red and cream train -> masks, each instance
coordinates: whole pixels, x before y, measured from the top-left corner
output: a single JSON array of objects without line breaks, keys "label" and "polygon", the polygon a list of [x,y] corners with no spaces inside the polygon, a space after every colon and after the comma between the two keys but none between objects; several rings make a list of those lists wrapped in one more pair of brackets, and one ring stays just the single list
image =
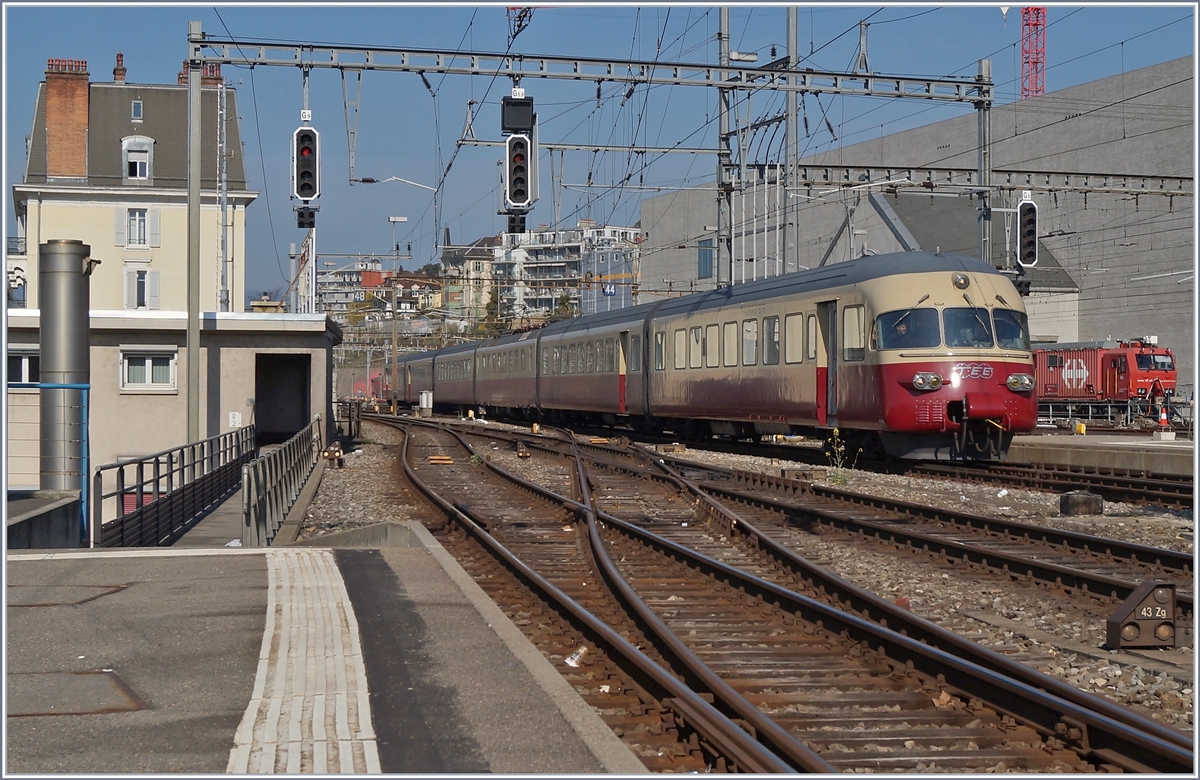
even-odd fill
[{"label": "red and cream train", "polygon": [[1033,430],[1038,416],[1025,307],[1010,279],[991,267],[963,255],[916,252],[880,255],[697,294],[554,323],[536,330],[399,358],[396,402],[416,404],[422,391],[431,391],[436,409],[482,408],[495,415],[569,423],[583,419],[692,436],[788,433],[827,436],[836,428],[847,446],[911,459],[996,459],[1005,452],[1014,433]]}]

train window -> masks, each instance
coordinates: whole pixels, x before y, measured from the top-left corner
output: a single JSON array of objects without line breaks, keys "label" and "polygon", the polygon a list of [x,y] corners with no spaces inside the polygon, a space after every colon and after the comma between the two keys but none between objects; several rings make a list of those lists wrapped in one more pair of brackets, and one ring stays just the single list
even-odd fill
[{"label": "train window", "polygon": [[989,348],[994,344],[990,323],[991,319],[986,308],[978,307],[944,308],[943,315],[946,345],[950,347]]},{"label": "train window", "polygon": [[603,373],[605,364],[604,351],[604,344],[603,340],[597,340],[595,343],[595,369],[596,373]]},{"label": "train window", "polygon": [[576,344],[570,344],[567,348],[568,353],[567,362],[567,374],[576,374]]},{"label": "train window", "polygon": [[720,349],[719,326],[714,324],[706,327],[705,342],[706,359],[705,364],[707,368],[715,368],[720,366]]},{"label": "train window", "polygon": [[657,370],[663,370],[665,367],[665,332],[660,331],[654,334],[654,368]]},{"label": "train window", "polygon": [[929,348],[938,347],[941,343],[941,337],[937,310],[932,308],[911,308],[882,313],[877,319],[873,342],[880,349]]},{"label": "train window", "polygon": [[750,320],[744,320],[742,324],[742,364],[746,366],[752,366],[757,364],[758,336],[758,319],[752,319]]},{"label": "train window", "polygon": [[1136,360],[1136,364],[1139,370],[1148,371],[1154,370],[1161,371],[1174,371],[1173,356],[1169,354],[1158,354],[1140,353],[1135,356]]},{"label": "train window", "polygon": [[674,332],[674,358],[673,365],[675,369],[682,369],[686,367],[686,351],[687,347],[686,338],[686,330],[679,329]]},{"label": "train window", "polygon": [[550,374],[550,349],[544,346],[541,351],[540,368],[540,375],[546,375]]},{"label": "train window", "polygon": [[774,365],[779,363],[780,349],[779,316],[772,316],[763,318],[763,365]]},{"label": "train window", "polygon": [[595,350],[593,341],[584,345],[585,351],[585,358],[584,360],[586,373],[593,373],[595,370]]},{"label": "train window", "polygon": [[804,346],[803,334],[804,314],[791,314],[784,317],[784,361],[789,364],[802,362]]},{"label": "train window", "polygon": [[811,360],[815,360],[817,356],[818,333],[817,322],[815,314],[807,314],[806,347],[806,359]]},{"label": "train window", "polygon": [[1046,356],[1046,364],[1048,368],[1063,367],[1063,356],[1056,354],[1050,354]]},{"label": "train window", "polygon": [[609,373],[616,373],[616,362],[615,343],[613,338],[607,338],[604,343],[605,349],[605,371]]},{"label": "train window", "polygon": [[695,326],[690,329],[689,356],[689,368],[701,368],[703,359],[703,347],[702,328],[699,326]]},{"label": "train window", "polygon": [[723,342],[724,356],[723,365],[727,367],[736,367],[738,364],[738,324],[735,322],[728,322],[723,324],[724,337]]},{"label": "train window", "polygon": [[1031,349],[1026,313],[1004,309],[995,309],[993,313],[996,341],[1001,348],[1023,350],[1027,351]]},{"label": "train window", "polygon": [[1123,354],[1119,359],[1119,365],[1118,370],[1119,374],[1126,374],[1128,371],[1127,358]]},{"label": "train window", "polygon": [[862,361],[865,357],[865,349],[864,306],[859,305],[855,306],[848,306],[843,309],[843,332],[842,336],[843,350],[843,360],[850,361]]},{"label": "train window", "polygon": [[628,370],[631,374],[640,372],[641,353],[640,340],[640,335],[631,335],[629,341]]}]

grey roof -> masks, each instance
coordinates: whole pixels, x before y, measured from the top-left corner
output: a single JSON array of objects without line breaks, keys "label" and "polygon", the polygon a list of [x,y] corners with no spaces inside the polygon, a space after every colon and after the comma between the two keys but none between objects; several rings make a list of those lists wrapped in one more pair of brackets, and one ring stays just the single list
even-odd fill
[{"label": "grey roof", "polygon": [[[89,85],[89,100],[87,185],[95,187],[122,187],[122,138],[133,135],[147,136],[155,140],[153,159],[153,183],[154,187],[185,188],[187,173],[187,117],[188,99],[186,86],[125,83],[93,83]],[[217,87],[203,87],[201,91],[202,140],[201,189],[215,189],[217,185]],[[43,81],[39,86],[24,184],[46,184],[46,85]],[[247,190],[235,90],[226,88],[227,150],[230,154],[226,167],[229,190]],[[131,104],[135,99],[143,102],[143,122],[134,122],[131,117]]]},{"label": "grey roof", "polygon": [[[979,251],[978,213],[973,200],[901,192],[895,195],[882,196],[923,250],[932,251],[939,249],[944,253],[958,253],[977,256]],[[1039,241],[1038,264],[1025,272],[1031,283],[1031,289],[1036,292],[1078,292],[1078,286],[1044,243]],[[995,211],[992,232],[992,263],[997,267],[1004,267],[1004,219],[1008,214]]]}]

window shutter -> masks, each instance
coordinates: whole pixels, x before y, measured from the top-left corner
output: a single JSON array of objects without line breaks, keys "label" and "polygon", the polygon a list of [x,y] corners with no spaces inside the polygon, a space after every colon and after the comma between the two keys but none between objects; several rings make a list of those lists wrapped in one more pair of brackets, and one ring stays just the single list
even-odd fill
[{"label": "window shutter", "polygon": [[148,271],[146,277],[147,299],[147,308],[153,310],[159,309],[159,271]]},{"label": "window shutter", "polygon": [[124,295],[123,306],[126,310],[136,308],[137,298],[137,276],[136,271],[127,266],[124,269]]},{"label": "window shutter", "polygon": [[160,246],[160,209],[149,209],[147,218],[148,222],[149,242],[150,246],[155,247]]},{"label": "window shutter", "polygon": [[127,214],[125,207],[119,207],[115,209],[115,246],[124,247],[126,244]]}]

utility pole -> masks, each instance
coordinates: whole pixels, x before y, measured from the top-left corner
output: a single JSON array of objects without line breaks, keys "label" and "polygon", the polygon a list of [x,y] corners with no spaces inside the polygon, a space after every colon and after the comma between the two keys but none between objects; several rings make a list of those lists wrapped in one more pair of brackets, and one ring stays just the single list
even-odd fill
[{"label": "utility pole", "polygon": [[188,314],[186,334],[187,372],[187,442],[191,443],[200,441],[200,333],[199,328],[200,306],[200,195],[201,173],[201,45],[192,41],[200,37],[200,21],[189,21],[188,97],[187,245]]},{"label": "utility pole", "polygon": [[[991,155],[990,101],[981,100],[975,103],[977,111],[979,130],[979,192],[980,260],[988,264],[992,264],[991,251]],[[979,60],[979,70],[978,81],[982,84],[991,84],[991,61],[987,59]],[[1011,268],[1011,260],[1006,257],[1005,262],[1006,268]]]},{"label": "utility pole", "polygon": [[[796,222],[797,206],[788,194],[789,190],[796,184],[796,171],[798,160],[798,110],[797,92],[789,89],[786,93],[786,166],[784,180],[784,195],[783,214],[784,218],[783,263],[783,273],[789,272],[789,264],[796,264],[795,270],[799,270],[798,240]],[[798,9],[790,4],[787,9],[787,81],[789,86],[795,85],[795,72],[799,61],[798,46]]]},{"label": "utility pole", "polygon": [[733,285],[732,232],[732,184],[729,180],[729,170],[731,159],[729,121],[731,89],[724,84],[728,81],[729,51],[729,7],[721,6],[719,16],[719,61],[721,86],[718,87],[719,101],[717,184],[717,283],[721,281],[722,269],[728,268],[727,284]]},{"label": "utility pole", "polygon": [[394,276],[391,280],[392,284],[392,344],[390,393],[393,413],[399,410],[395,407],[398,388],[398,369],[397,365],[398,345],[397,316],[398,318],[397,297],[398,279]]}]

